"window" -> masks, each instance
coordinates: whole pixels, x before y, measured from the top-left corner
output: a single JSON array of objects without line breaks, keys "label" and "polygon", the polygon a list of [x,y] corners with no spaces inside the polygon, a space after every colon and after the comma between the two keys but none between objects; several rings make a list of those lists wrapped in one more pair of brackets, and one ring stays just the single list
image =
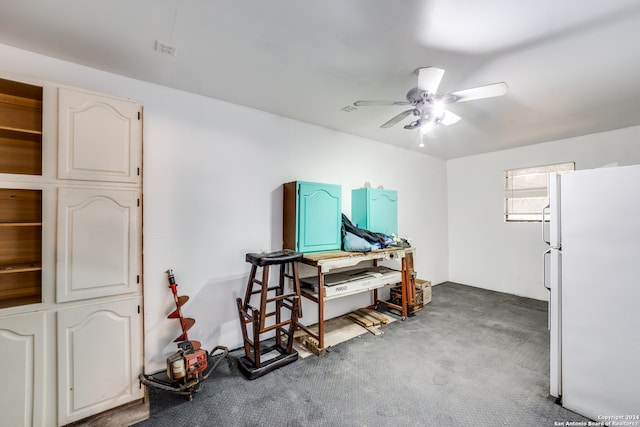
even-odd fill
[{"label": "window", "polygon": [[564,173],[575,170],[575,162],[528,168],[506,170],[504,173],[504,204],[505,220],[510,222],[535,221],[542,221],[542,208],[548,204],[548,176],[550,172]]}]

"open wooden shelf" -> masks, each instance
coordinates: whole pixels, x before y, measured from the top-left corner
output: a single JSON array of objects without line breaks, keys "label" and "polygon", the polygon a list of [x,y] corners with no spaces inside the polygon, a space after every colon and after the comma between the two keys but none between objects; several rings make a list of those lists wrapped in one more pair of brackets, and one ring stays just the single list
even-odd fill
[{"label": "open wooden shelf", "polygon": [[0,173],[42,175],[42,87],[35,86],[3,79],[0,79]]},{"label": "open wooden shelf", "polygon": [[10,266],[6,265],[0,266],[0,308],[4,308],[37,303],[41,302],[41,264],[35,265],[14,265]]},{"label": "open wooden shelf", "polygon": [[29,272],[42,270],[41,264],[19,264],[17,265],[6,265],[0,266],[0,274],[9,274]]},{"label": "open wooden shelf", "polygon": [[18,134],[12,136],[17,137],[21,134],[24,135],[30,135],[37,136],[42,135],[42,131],[40,130],[36,130],[17,128],[6,126],[0,126],[0,134],[4,133],[9,135],[12,134]]},{"label": "open wooden shelf", "polygon": [[39,293],[37,295],[33,295],[4,299],[0,299],[0,309],[25,305],[34,304],[40,303],[42,299]]},{"label": "open wooden shelf", "polygon": [[41,264],[42,252],[42,190],[0,188],[0,308],[37,303],[41,301],[42,268]]},{"label": "open wooden shelf", "polygon": [[11,226],[22,224],[41,224],[42,220],[42,194],[41,190],[20,189],[8,188],[0,188],[0,224],[7,224]]}]

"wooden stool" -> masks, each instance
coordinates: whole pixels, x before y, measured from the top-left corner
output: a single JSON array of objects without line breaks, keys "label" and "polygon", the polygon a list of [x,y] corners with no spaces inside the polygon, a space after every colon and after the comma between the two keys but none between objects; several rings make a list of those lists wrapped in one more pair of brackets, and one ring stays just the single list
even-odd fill
[{"label": "wooden stool", "polygon": [[[270,253],[246,253],[246,261],[252,264],[244,299],[236,298],[243,338],[245,356],[239,359],[239,367],[242,373],[249,379],[254,379],[298,359],[298,354],[293,348],[294,334],[298,318],[302,317],[300,297],[300,287],[298,271],[298,261],[302,258],[303,254],[289,249]],[[260,335],[275,330],[275,345],[263,349],[260,344]],[[269,270],[272,265],[280,265],[278,285],[269,286]],[[285,279],[289,279],[292,285],[293,291],[285,294]],[[252,305],[252,297],[259,295],[259,300],[256,305]],[[282,313],[283,309],[290,310],[290,315],[286,318]],[[256,277],[258,267],[262,268],[261,278]],[[274,317],[274,322],[267,324],[267,318]],[[252,325],[252,334],[248,330],[248,324]]]}]

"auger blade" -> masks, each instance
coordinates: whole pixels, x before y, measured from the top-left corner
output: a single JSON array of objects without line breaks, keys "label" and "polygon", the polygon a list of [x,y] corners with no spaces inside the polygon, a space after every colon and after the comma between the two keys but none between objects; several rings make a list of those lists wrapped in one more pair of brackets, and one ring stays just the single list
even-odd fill
[{"label": "auger blade", "polygon": [[184,318],[183,321],[183,332],[187,332],[188,330],[192,328],[195,323],[195,319],[191,318]]},{"label": "auger blade", "polygon": [[180,318],[181,314],[180,307],[184,305],[189,299],[189,297],[187,296],[178,296],[177,299],[177,303],[176,301],[177,308],[166,317],[171,318]]}]

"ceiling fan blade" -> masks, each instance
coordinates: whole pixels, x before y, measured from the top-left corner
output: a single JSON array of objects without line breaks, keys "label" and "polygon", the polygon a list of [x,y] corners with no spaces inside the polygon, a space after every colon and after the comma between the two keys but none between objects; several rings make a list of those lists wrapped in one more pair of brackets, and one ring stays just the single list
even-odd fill
[{"label": "ceiling fan blade", "polygon": [[387,128],[391,127],[413,113],[414,109],[410,109],[405,111],[404,111],[391,119],[380,126],[382,128]]},{"label": "ceiling fan blade", "polygon": [[461,121],[461,117],[452,112],[448,110],[446,110],[445,109],[443,118],[440,121],[443,125],[448,126],[457,123],[460,119]]},{"label": "ceiling fan blade", "polygon": [[451,93],[455,98],[451,102],[464,102],[472,100],[501,96],[507,93],[508,87],[505,82],[492,84]]},{"label": "ceiling fan blade", "polygon": [[423,68],[420,68],[417,70],[418,74],[418,89],[422,91],[426,91],[430,93],[436,93],[445,71],[441,69],[434,67],[427,67]]},{"label": "ceiling fan blade", "polygon": [[395,101],[379,100],[375,100],[373,101],[358,101],[354,102],[354,106],[376,106],[397,105],[410,105],[410,103],[406,101]]}]

